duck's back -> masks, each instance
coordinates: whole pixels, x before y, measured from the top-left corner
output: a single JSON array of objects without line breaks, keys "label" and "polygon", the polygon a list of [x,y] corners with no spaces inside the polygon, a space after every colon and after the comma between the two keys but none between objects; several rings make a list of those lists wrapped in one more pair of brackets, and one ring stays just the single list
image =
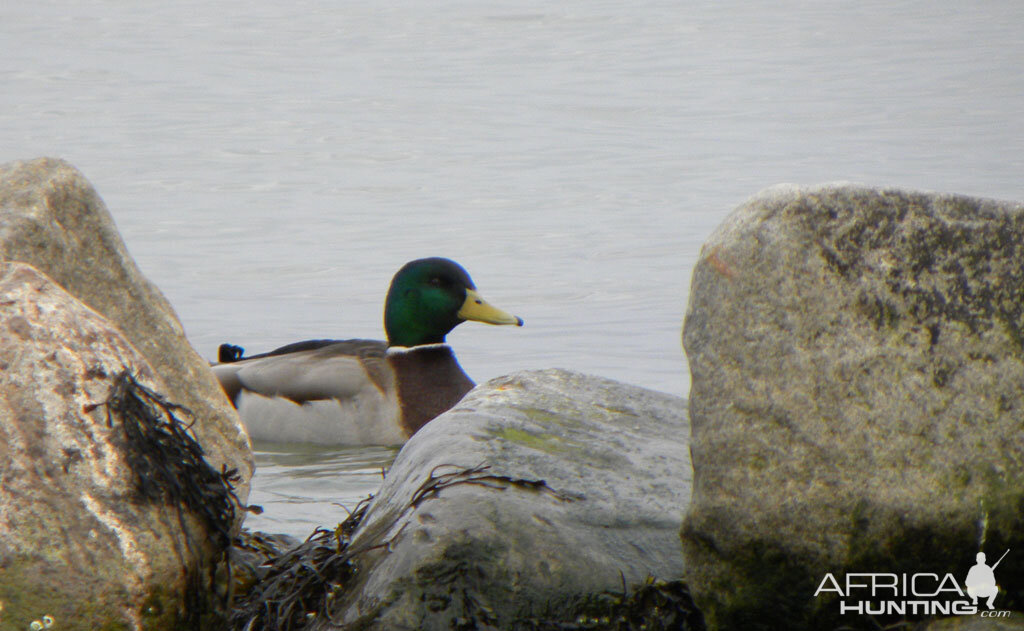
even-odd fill
[{"label": "duck's back", "polygon": [[387,363],[387,347],[384,342],[373,340],[315,340],[292,344],[274,351],[229,363],[215,365],[213,369],[229,397],[235,405],[252,439],[277,442],[310,442],[322,444],[368,445],[400,444],[408,437],[400,423],[400,413],[394,375]]}]

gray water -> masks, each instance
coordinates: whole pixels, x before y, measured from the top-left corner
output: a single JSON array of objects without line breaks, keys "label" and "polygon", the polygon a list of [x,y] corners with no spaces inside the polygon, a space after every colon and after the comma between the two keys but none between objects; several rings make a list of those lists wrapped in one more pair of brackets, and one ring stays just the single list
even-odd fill
[{"label": "gray water", "polygon": [[[410,0],[376,3],[163,0],[138,2],[43,0],[0,7],[0,162],[49,155],[64,157],[81,169],[104,197],[141,269],[167,294],[198,351],[210,359],[223,340],[257,351],[309,337],[380,337],[382,300],[391,275],[407,259],[445,255],[464,263],[486,298],[526,319],[523,330],[466,324],[449,338],[467,372],[479,381],[520,369],[562,366],[685,396],[689,379],[679,337],[691,271],[701,243],[738,203],[763,188],[781,182],[812,184],[836,179],[1024,200],[1024,3],[911,1],[809,2],[530,0],[479,2]],[[329,450],[259,445],[254,500],[269,509],[253,526],[300,535],[338,520],[336,501],[372,491],[389,453]]]}]

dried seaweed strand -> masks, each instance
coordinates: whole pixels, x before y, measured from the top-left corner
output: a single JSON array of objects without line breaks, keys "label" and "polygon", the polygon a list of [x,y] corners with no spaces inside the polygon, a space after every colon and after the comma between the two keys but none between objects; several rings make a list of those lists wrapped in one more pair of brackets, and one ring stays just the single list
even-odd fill
[{"label": "dried seaweed strand", "polygon": [[547,493],[562,501],[570,502],[583,498],[579,495],[554,489],[543,480],[530,479],[485,473],[490,470],[491,466],[482,463],[474,467],[464,468],[450,473],[436,474],[438,470],[444,467],[458,467],[453,464],[442,464],[433,468],[428,478],[418,489],[414,494],[410,502],[410,507],[415,507],[424,501],[437,497],[441,490],[459,484],[472,484],[497,489],[504,489],[510,486]]}]

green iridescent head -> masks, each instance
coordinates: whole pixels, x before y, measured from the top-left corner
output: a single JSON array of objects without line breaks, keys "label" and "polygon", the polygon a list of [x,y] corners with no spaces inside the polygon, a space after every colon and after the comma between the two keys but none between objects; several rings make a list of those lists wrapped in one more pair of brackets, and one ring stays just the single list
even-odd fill
[{"label": "green iridescent head", "polygon": [[456,326],[468,319],[498,325],[523,325],[522,319],[494,307],[482,299],[465,269],[449,259],[435,257],[415,260],[404,265],[393,278],[386,298],[384,320],[389,346],[408,347],[445,342],[446,335]]}]

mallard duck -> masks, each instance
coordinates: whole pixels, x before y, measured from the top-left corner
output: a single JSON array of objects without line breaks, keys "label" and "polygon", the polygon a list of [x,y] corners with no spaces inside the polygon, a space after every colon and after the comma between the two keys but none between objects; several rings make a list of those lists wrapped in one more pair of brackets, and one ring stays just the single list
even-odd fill
[{"label": "mallard duck", "polygon": [[491,305],[481,298],[465,268],[445,258],[424,258],[405,264],[393,278],[385,301],[384,322],[387,340],[311,340],[287,345],[266,353],[245,357],[243,349],[229,344],[220,345],[218,363],[211,367],[254,440],[354,445],[399,445],[433,418],[454,406],[475,385],[459,365],[445,338],[460,323],[471,320],[498,325],[523,325],[523,320]]}]

